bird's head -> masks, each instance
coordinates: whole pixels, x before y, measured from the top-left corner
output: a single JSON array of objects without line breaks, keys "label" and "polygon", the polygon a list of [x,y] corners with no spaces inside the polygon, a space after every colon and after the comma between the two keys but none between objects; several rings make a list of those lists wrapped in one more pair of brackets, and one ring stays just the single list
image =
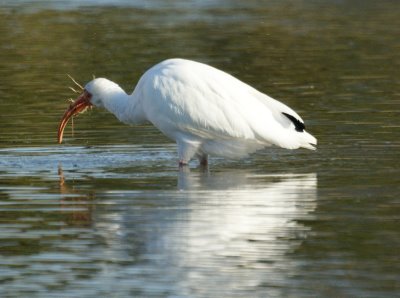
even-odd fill
[{"label": "bird's head", "polygon": [[109,94],[109,93],[113,91],[116,87],[119,88],[118,85],[111,81],[107,79],[103,78],[96,78],[86,84],[84,88],[84,94],[86,91],[88,99],[91,105],[92,105],[96,107],[104,107],[104,102]]},{"label": "bird's head", "polygon": [[91,81],[85,85],[82,92],[75,101],[72,102],[65,112],[60,122],[58,129],[58,143],[62,143],[63,132],[70,118],[76,115],[85,111],[89,107],[95,106],[98,107],[104,107],[104,98],[108,91],[113,88],[116,84],[106,79],[102,78],[96,78]]}]

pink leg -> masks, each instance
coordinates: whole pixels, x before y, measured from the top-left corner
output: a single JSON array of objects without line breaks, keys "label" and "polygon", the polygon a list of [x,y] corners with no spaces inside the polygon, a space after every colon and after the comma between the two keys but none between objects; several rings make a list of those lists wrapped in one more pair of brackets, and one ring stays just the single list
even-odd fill
[{"label": "pink leg", "polygon": [[187,142],[180,140],[177,141],[178,149],[179,163],[179,167],[187,166],[189,162],[196,152],[199,144],[195,142]]}]

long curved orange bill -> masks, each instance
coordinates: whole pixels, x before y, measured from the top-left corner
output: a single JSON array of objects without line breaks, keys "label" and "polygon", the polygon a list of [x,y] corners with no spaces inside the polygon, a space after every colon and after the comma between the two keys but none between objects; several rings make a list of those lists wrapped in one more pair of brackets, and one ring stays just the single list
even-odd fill
[{"label": "long curved orange bill", "polygon": [[84,90],[82,94],[73,102],[65,112],[60,122],[58,129],[58,134],[57,139],[59,144],[61,144],[63,137],[63,132],[70,118],[77,114],[78,114],[86,110],[86,108],[92,106],[91,101],[90,103],[91,94]]}]

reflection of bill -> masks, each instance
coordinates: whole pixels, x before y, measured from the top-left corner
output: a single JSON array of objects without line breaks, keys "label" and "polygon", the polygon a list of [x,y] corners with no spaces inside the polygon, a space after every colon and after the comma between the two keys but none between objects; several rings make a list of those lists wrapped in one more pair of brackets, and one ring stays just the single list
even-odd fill
[{"label": "reflection of bill", "polygon": [[62,196],[61,200],[61,204],[62,212],[68,215],[67,217],[67,221],[70,225],[79,226],[90,226],[92,221],[92,202],[93,194],[81,193],[75,190],[67,184],[64,175],[61,165],[59,165],[58,170],[60,193]]}]

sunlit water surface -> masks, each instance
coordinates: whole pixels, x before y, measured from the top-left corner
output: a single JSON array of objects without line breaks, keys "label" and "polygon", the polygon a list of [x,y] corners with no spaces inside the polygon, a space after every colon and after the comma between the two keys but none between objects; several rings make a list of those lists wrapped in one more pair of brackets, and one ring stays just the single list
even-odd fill
[{"label": "sunlit water surface", "polygon": [[[192,1],[3,1],[0,15],[0,297],[399,297],[400,285],[399,123],[400,67],[399,49],[400,3],[391,1]],[[266,149],[242,160],[211,159],[209,169],[199,168],[194,160],[188,168],[178,169],[176,147],[150,125],[125,127],[105,111],[94,110],[74,119],[74,130],[67,126],[64,145],[55,144],[57,125],[70,97],[76,96],[66,87],[71,85],[66,73],[84,83],[94,75],[109,77],[130,92],[144,70],[168,57],[184,57],[212,64],[288,104],[302,115],[308,128],[319,140],[318,151]]]}]

